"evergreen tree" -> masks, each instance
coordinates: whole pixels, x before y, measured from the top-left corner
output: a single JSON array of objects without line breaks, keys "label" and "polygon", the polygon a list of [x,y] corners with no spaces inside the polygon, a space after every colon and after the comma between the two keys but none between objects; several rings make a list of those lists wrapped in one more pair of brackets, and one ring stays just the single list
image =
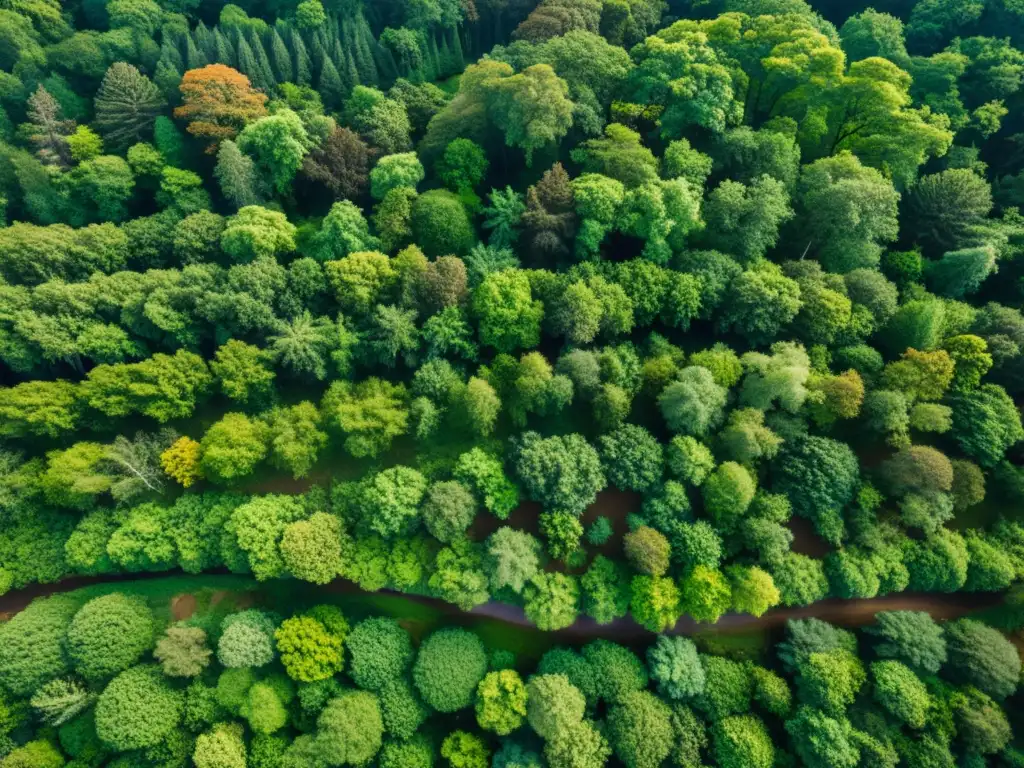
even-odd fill
[{"label": "evergreen tree", "polygon": [[293,67],[295,75],[295,82],[299,85],[307,86],[312,84],[312,63],[304,43],[301,35],[298,30],[292,28],[289,38],[293,60]]},{"label": "evergreen tree", "polygon": [[238,65],[237,69],[249,78],[253,86],[258,88],[263,87],[259,80],[259,68],[252,49],[245,37],[239,33],[237,37],[236,43],[238,55]]},{"label": "evergreen tree", "polygon": [[295,82],[292,60],[287,48],[277,29],[273,28],[269,34],[269,43],[270,61],[278,83],[289,82]]},{"label": "evergreen tree", "polygon": [[215,28],[213,35],[213,51],[211,55],[211,60],[215,62],[238,68],[238,57],[235,48],[232,44],[228,36],[224,35],[220,30]]},{"label": "evergreen tree", "polygon": [[186,68],[184,60],[180,52],[175,35],[171,34],[166,34],[162,42],[159,60],[160,63],[165,63],[174,68],[179,73],[184,72]]},{"label": "evergreen tree", "polygon": [[153,123],[165,104],[156,85],[131,65],[123,62],[115,62],[107,71],[95,97],[95,125],[111,149],[120,150],[140,141],[151,131]]},{"label": "evergreen tree", "polygon": [[255,59],[260,72],[259,78],[253,81],[254,85],[267,91],[271,90],[277,83],[276,79],[264,46],[259,36],[255,30],[250,30],[249,42]]},{"label": "evergreen tree", "polygon": [[206,57],[205,52],[202,48],[197,45],[193,35],[184,35],[185,49],[185,61],[188,70],[197,69],[207,65],[209,62]]},{"label": "evergreen tree", "polygon": [[324,62],[317,85],[317,89],[321,96],[325,107],[330,110],[336,110],[340,108],[347,94],[337,69],[330,58],[325,57]]},{"label": "evergreen tree", "polygon": [[212,31],[200,20],[192,34],[193,41],[198,49],[205,55],[207,63],[212,62],[212,56],[215,52],[214,39]]}]

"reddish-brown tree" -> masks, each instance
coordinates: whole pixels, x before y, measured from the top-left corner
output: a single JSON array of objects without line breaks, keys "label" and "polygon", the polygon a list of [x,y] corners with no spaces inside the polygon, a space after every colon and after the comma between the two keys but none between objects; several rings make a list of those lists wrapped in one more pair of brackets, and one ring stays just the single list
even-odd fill
[{"label": "reddish-brown tree", "polygon": [[221,140],[234,138],[247,123],[266,115],[266,95],[254,89],[246,76],[231,67],[219,64],[213,64],[186,72],[179,87],[184,103],[175,109],[175,117],[189,121],[187,131],[197,137],[211,139],[206,151],[211,154],[216,151]]}]

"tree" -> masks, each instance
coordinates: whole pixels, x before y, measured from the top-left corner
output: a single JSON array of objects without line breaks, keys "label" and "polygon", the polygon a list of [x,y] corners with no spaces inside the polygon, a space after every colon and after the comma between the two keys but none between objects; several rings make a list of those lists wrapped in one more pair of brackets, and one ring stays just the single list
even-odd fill
[{"label": "tree", "polygon": [[379,751],[382,743],[383,723],[378,700],[373,694],[363,691],[348,691],[331,700],[321,713],[317,721],[316,751],[323,756],[327,765],[334,766],[348,765],[359,766],[368,764]]},{"label": "tree", "polygon": [[464,205],[457,196],[446,190],[432,190],[419,195],[413,202],[411,212],[411,226],[415,242],[421,246],[427,255],[434,258],[448,254],[462,255],[468,252],[474,243],[476,238]]},{"label": "tree", "polygon": [[169,677],[197,677],[206,669],[210,662],[212,651],[206,644],[207,635],[205,631],[198,627],[176,626],[172,625],[165,630],[164,634],[157,642],[154,651],[154,658],[161,663],[162,672]]},{"label": "tree", "polygon": [[95,97],[95,124],[108,146],[113,149],[122,149],[137,142],[143,141],[152,129],[155,119],[165,106],[165,102],[158,89],[151,80],[130,64],[116,61],[106,72]]},{"label": "tree", "polygon": [[1024,438],[1019,412],[1003,388],[993,384],[986,384],[973,391],[958,394],[951,399],[953,422],[951,433],[964,453],[973,458],[983,467],[990,467],[999,462],[1008,448]]},{"label": "tree", "polygon": [[74,121],[63,119],[61,107],[58,101],[40,84],[35,91],[28,99],[26,116],[29,122],[29,139],[37,148],[37,155],[44,164],[56,164],[66,167],[71,163],[70,147],[66,138],[74,128]]},{"label": "tree", "polygon": [[379,247],[379,240],[370,234],[369,225],[359,208],[347,199],[332,205],[328,213],[322,221],[320,229],[312,239],[311,245],[316,259],[320,261],[327,261],[343,258],[353,253],[372,251]]},{"label": "tree", "polygon": [[912,728],[920,729],[925,726],[931,705],[931,699],[924,684],[909,668],[897,661],[878,661],[871,665],[871,672],[874,680],[873,693],[876,702],[894,717]]},{"label": "tree", "polygon": [[367,145],[356,133],[345,127],[336,127],[328,136],[304,156],[301,171],[303,176],[326,187],[335,199],[360,200],[364,197],[368,188],[370,176],[370,151]]},{"label": "tree", "polygon": [[435,165],[436,172],[443,183],[451,190],[461,195],[472,194],[474,189],[481,183],[486,175],[489,164],[483,148],[469,139],[459,138],[451,142],[446,148],[442,157]]},{"label": "tree", "polygon": [[275,657],[274,635],[275,631],[275,622],[273,617],[267,613],[256,609],[250,609],[229,615],[222,623],[220,637],[218,641],[217,658],[221,665],[227,668],[243,668],[264,666],[272,662]]},{"label": "tree", "polygon": [[576,621],[579,590],[575,577],[564,574],[537,572],[523,589],[525,616],[543,631],[554,631],[571,626]]},{"label": "tree", "polygon": [[394,438],[406,432],[408,425],[407,394],[405,388],[376,378],[370,378],[353,385],[346,381],[339,381],[332,384],[321,403],[321,411],[326,425],[341,432],[344,437],[344,448],[356,458],[379,455],[387,449]]},{"label": "tree", "polygon": [[227,484],[250,475],[258,464],[266,458],[268,450],[269,429],[263,421],[250,418],[243,414],[229,413],[209,429],[200,442],[200,470],[204,476],[216,482]]},{"label": "tree", "polygon": [[300,503],[291,497],[276,495],[254,496],[234,509],[225,528],[229,534],[233,534],[238,546],[244,554],[243,567],[246,560],[255,577],[259,580],[281,577],[285,571],[285,565],[279,549],[280,542],[285,529],[290,524],[307,516]]},{"label": "tree", "polygon": [[842,649],[833,650],[809,653],[798,668],[797,691],[801,701],[834,717],[842,716],[848,706],[852,704],[858,692],[867,679],[861,661],[849,651]]},{"label": "tree", "polygon": [[281,556],[285,566],[294,577],[317,584],[328,584],[342,572],[344,565],[342,546],[347,541],[340,519],[326,513],[315,513],[306,520],[294,521],[284,528],[280,544]]},{"label": "tree", "polygon": [[726,568],[726,574],[730,581],[732,597],[732,606],[735,611],[760,616],[781,601],[781,595],[771,575],[761,568],[754,566],[733,565]]},{"label": "tree", "polygon": [[534,64],[514,75],[510,67],[496,73],[497,77],[484,81],[483,85],[487,92],[488,113],[492,122],[503,130],[506,146],[523,148],[527,165],[532,165],[533,152],[548,145],[556,143],[567,133],[572,124],[573,103],[568,99],[568,86],[548,64]]},{"label": "tree", "polygon": [[505,475],[501,460],[478,447],[459,456],[453,471],[453,478],[471,488],[483,507],[503,521],[519,504],[519,490]]},{"label": "tree", "polygon": [[407,187],[414,189],[425,178],[425,172],[420,161],[414,152],[405,152],[386,156],[379,159],[369,174],[371,194],[374,199],[379,201],[384,199],[388,192],[396,188]]},{"label": "tree", "polygon": [[794,751],[808,768],[854,768],[859,764],[860,752],[855,741],[852,727],[846,718],[835,719],[812,707],[802,706],[797,711],[795,716],[786,722],[786,728],[793,741]]},{"label": "tree", "polygon": [[763,261],[756,263],[733,278],[729,283],[718,318],[718,328],[723,331],[731,329],[738,333],[753,345],[767,344],[778,337],[784,327],[795,319],[802,306],[800,285],[796,281],[786,277],[778,266],[770,262]]},{"label": "tree", "polygon": [[477,698],[475,707],[477,722],[482,729],[493,732],[500,736],[507,736],[522,725],[527,715],[527,689],[518,673],[513,670],[501,670],[488,673],[481,681],[477,689]]},{"label": "tree", "polygon": [[946,641],[941,627],[926,612],[904,611],[887,611],[876,614],[876,625],[867,629],[869,633],[880,639],[875,647],[876,653],[883,658],[896,660],[926,674],[936,674],[947,660]]},{"label": "tree", "polygon": [[697,366],[691,366],[682,370],[675,381],[666,386],[658,398],[659,407],[670,429],[697,437],[703,437],[720,422],[728,391],[716,384],[710,370]]},{"label": "tree", "polygon": [[977,292],[986,279],[997,271],[996,251],[991,245],[981,246],[946,252],[939,261],[930,263],[926,272],[929,284],[939,295],[956,299],[962,299],[966,296]]},{"label": "tree", "polygon": [[597,768],[605,763],[611,754],[611,750],[605,738],[589,720],[584,720],[559,731],[553,738],[547,741],[543,752],[548,764],[552,768]]},{"label": "tree", "polygon": [[270,368],[270,356],[264,351],[252,345],[232,339],[219,348],[210,364],[211,371],[220,381],[221,390],[228,398],[242,405],[256,405],[265,404],[272,397],[275,374]]},{"label": "tree", "polygon": [[756,481],[743,466],[734,462],[725,462],[717,467],[709,476],[701,487],[705,508],[718,529],[724,533],[733,530],[746,512],[756,492]]},{"label": "tree", "polygon": [[955,681],[974,686],[996,699],[1004,698],[1015,691],[1020,678],[1021,660],[1014,646],[998,631],[977,621],[969,619],[961,619],[945,625],[945,632],[948,651],[947,674]]},{"label": "tree", "polygon": [[364,620],[355,626],[345,639],[350,656],[349,673],[359,687],[376,692],[382,691],[393,681],[399,679],[411,665],[413,658],[413,649],[408,633],[393,619],[371,618]]},{"label": "tree", "polygon": [[672,750],[673,740],[670,709],[665,703],[648,691],[635,691],[625,696],[608,710],[608,736],[616,755],[629,768],[652,768],[661,764]]},{"label": "tree", "polygon": [[234,141],[226,139],[221,141],[217,153],[217,164],[213,172],[223,194],[236,208],[240,209],[260,204],[267,192],[264,182],[257,174],[255,164],[252,158],[242,152]]},{"label": "tree", "polygon": [[805,167],[801,177],[798,198],[799,203],[798,214],[806,235],[808,247],[817,252],[826,270],[844,273],[858,268],[877,266],[882,249],[879,243],[895,240],[898,234],[897,211],[898,193],[879,171],[863,166],[854,154],[844,151],[833,157],[822,158]]},{"label": "tree", "polygon": [[266,115],[266,96],[252,88],[249,78],[230,67],[220,64],[213,64],[186,72],[179,87],[183,104],[174,110],[175,117],[189,121],[188,132],[201,139],[208,139],[207,153],[215,152],[220,141],[234,138],[245,125]]},{"label": "tree", "polygon": [[447,543],[462,535],[472,522],[476,511],[476,502],[470,490],[461,483],[451,481],[436,483],[430,487],[423,504],[422,513],[425,525],[432,535],[440,541]]},{"label": "tree", "polygon": [[990,185],[985,179],[968,169],[956,168],[921,177],[908,191],[903,225],[922,246],[943,252],[956,250],[973,244],[993,205]]},{"label": "tree", "polygon": [[181,720],[183,707],[183,695],[169,686],[155,666],[135,666],[121,673],[107,686],[98,699],[95,710],[96,734],[105,745],[115,751],[125,751],[139,749],[157,744],[169,736]]},{"label": "tree", "polygon": [[138,661],[142,655],[152,647],[154,632],[153,615],[143,600],[116,593],[90,600],[77,612],[68,627],[67,650],[76,671],[88,680],[103,681],[127,669]]},{"label": "tree", "polygon": [[75,680],[65,679],[55,679],[41,686],[32,696],[29,703],[41,721],[49,726],[58,727],[74,719],[93,703],[94,697],[83,684]]},{"label": "tree", "polygon": [[263,258],[271,257],[294,250],[296,246],[295,240],[296,228],[288,221],[284,214],[256,205],[242,207],[236,214],[229,219],[221,237],[221,249],[237,263],[246,263]]},{"label": "tree", "polygon": [[676,636],[671,637],[662,635],[647,650],[647,663],[652,678],[657,684],[659,694],[670,699],[679,700],[692,699],[702,694],[705,686],[705,675],[699,659],[696,647],[692,641],[687,638]]},{"label": "tree", "polygon": [[795,512],[811,520],[819,531],[829,539],[841,532],[839,513],[852,498],[859,479],[859,467],[856,457],[847,445],[827,438],[806,437],[800,440],[787,442],[776,461],[775,487],[788,496]]},{"label": "tree", "polygon": [[752,715],[744,715],[725,718],[714,724],[713,732],[714,753],[718,764],[724,768],[768,768],[773,765],[775,752],[770,735],[760,719]]},{"label": "tree", "polygon": [[539,570],[541,546],[535,537],[525,532],[505,526],[502,526],[487,539],[487,566],[492,590],[508,587],[519,594]]},{"label": "tree", "polygon": [[526,705],[528,722],[537,734],[546,740],[556,738],[558,734],[581,722],[584,714],[586,703],[582,693],[570,683],[569,678],[562,674],[538,674],[530,677],[526,687],[527,698]]},{"label": "tree", "polygon": [[626,535],[623,539],[623,549],[627,559],[630,563],[639,573],[656,577],[664,575],[669,566],[670,545],[664,535],[654,529],[647,526],[640,526]]},{"label": "tree", "polygon": [[634,99],[639,103],[665,105],[665,110],[660,119],[662,137],[678,138],[691,126],[701,127],[716,135],[742,120],[743,108],[734,91],[733,81],[728,68],[700,31],[680,25],[649,37],[632,51],[635,67],[630,74],[629,82]]},{"label": "tree", "polygon": [[582,436],[576,434],[543,438],[535,432],[526,432],[519,439],[514,459],[516,471],[529,498],[542,504],[549,510],[564,511],[578,516],[593,502],[598,492],[604,488],[606,482],[597,452]]},{"label": "tree", "polygon": [[682,581],[680,587],[680,603],[681,611],[698,621],[713,623],[728,610],[732,599],[730,583],[721,572],[698,564]]},{"label": "tree", "polygon": [[196,739],[192,760],[198,768],[243,768],[246,764],[246,748],[242,737],[243,733],[241,724],[231,724],[219,723],[211,731],[200,734]]},{"label": "tree", "polygon": [[413,680],[425,703],[438,712],[451,713],[469,706],[474,692],[486,673],[487,663],[483,644],[477,636],[467,630],[451,628],[439,630],[431,634],[420,646],[413,669]]},{"label": "tree", "polygon": [[453,768],[486,768],[488,764],[489,751],[483,740],[474,734],[460,730],[451,732],[442,742],[441,749],[441,755],[448,760]]},{"label": "tree", "polygon": [[598,449],[609,480],[612,484],[621,489],[642,492],[649,491],[662,479],[663,461],[661,447],[650,433],[640,427],[633,425],[626,425],[598,439]]},{"label": "tree", "polygon": [[705,236],[708,246],[737,256],[741,263],[751,263],[764,256],[768,249],[777,245],[780,227],[795,215],[789,205],[789,196],[783,183],[769,176],[765,175],[755,179],[749,186],[737,181],[725,180],[709,194],[703,213],[706,224]]},{"label": "tree", "polygon": [[295,616],[284,621],[274,632],[275,646],[286,672],[290,678],[307,683],[329,679],[343,668],[342,646],[344,637],[343,632],[333,631],[313,616]]}]

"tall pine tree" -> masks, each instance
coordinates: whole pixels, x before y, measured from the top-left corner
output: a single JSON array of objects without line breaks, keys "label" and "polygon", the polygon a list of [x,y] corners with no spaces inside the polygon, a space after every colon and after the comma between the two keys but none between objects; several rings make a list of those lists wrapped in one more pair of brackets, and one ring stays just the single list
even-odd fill
[{"label": "tall pine tree", "polygon": [[261,79],[262,83],[258,84],[254,80],[254,84],[266,91],[270,91],[277,83],[274,73],[259,34],[253,28],[249,35],[249,43],[261,73]]},{"label": "tall pine tree", "polygon": [[266,87],[260,82],[261,72],[260,74],[258,63],[254,55],[252,48],[244,35],[239,32],[237,36],[238,66],[238,70],[247,76],[254,87],[261,88]]},{"label": "tall pine tree", "polygon": [[215,63],[219,63],[224,64],[233,68],[238,68],[238,57],[234,47],[228,35],[223,34],[218,28],[214,28],[213,37],[214,52],[210,59]]},{"label": "tall pine tree", "polygon": [[298,85],[307,86],[312,84],[312,76],[313,66],[301,35],[297,29],[293,28],[290,32],[289,39],[295,77],[295,81]]},{"label": "tall pine tree", "polygon": [[278,83],[295,81],[291,57],[276,27],[269,32],[269,43],[270,61]]},{"label": "tall pine tree", "polygon": [[325,57],[317,87],[326,108],[330,110],[336,110],[340,108],[347,95],[338,71],[330,57]]},{"label": "tall pine tree", "polygon": [[197,45],[195,39],[190,35],[185,35],[185,58],[187,70],[196,69],[206,66],[209,63],[202,48]]}]

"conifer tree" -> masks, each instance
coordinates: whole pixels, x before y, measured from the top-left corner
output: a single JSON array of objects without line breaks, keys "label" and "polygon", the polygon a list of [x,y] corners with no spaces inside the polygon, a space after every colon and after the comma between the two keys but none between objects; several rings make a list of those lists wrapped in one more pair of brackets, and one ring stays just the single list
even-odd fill
[{"label": "conifer tree", "polygon": [[301,35],[298,30],[292,28],[289,38],[293,61],[293,69],[295,76],[295,82],[299,85],[307,86],[312,84],[312,63]]},{"label": "conifer tree", "polygon": [[132,65],[122,62],[115,62],[107,71],[95,98],[95,125],[111,149],[119,150],[142,140],[151,130],[153,123],[165,104],[156,85]]},{"label": "conifer tree", "polygon": [[291,57],[277,29],[273,28],[269,34],[269,42],[270,62],[278,83],[295,81]]},{"label": "conifer tree", "polygon": [[238,70],[247,76],[250,80],[253,86],[258,88],[263,87],[259,81],[259,68],[252,49],[249,43],[243,35],[238,34],[236,43],[238,54]]},{"label": "conifer tree", "polygon": [[236,68],[238,67],[237,55],[234,47],[229,37],[223,34],[219,29],[215,29],[213,35],[213,43],[214,51],[211,57],[214,63],[219,63]]},{"label": "conifer tree", "polygon": [[340,108],[347,94],[337,69],[330,58],[325,57],[317,87],[326,109],[335,110]]},{"label": "conifer tree", "polygon": [[214,39],[212,31],[200,20],[192,34],[193,40],[198,49],[204,54],[208,63],[211,61],[211,55],[214,51],[213,43]]},{"label": "conifer tree", "polygon": [[185,35],[185,58],[187,69],[197,69],[207,65],[209,63],[203,50],[197,45],[193,35]]},{"label": "conifer tree", "polygon": [[260,73],[258,78],[254,81],[254,85],[267,91],[271,90],[277,83],[274,73],[267,56],[265,48],[258,34],[255,30],[250,30],[249,42]]}]

